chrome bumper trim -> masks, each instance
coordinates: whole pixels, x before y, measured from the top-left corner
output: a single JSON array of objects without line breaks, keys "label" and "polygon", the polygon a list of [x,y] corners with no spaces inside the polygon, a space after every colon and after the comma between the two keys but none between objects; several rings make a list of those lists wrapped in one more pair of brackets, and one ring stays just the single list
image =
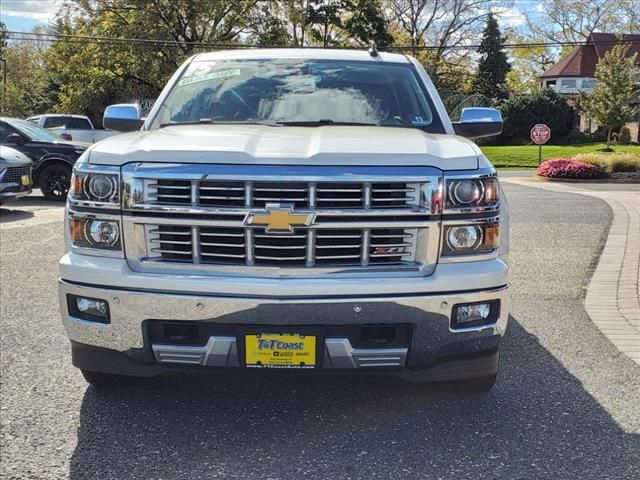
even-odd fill
[{"label": "chrome bumper trim", "polygon": [[404,367],[408,350],[408,348],[354,348],[348,339],[344,338],[328,338],[325,342],[327,358],[332,368],[356,368],[379,367]]},{"label": "chrome bumper trim", "polygon": [[153,344],[152,348],[156,359],[159,363],[168,364],[198,365],[214,367],[235,367],[239,366],[236,337],[220,336],[211,336],[206,345],[202,346],[169,345],[163,344]]},{"label": "chrome bumper trim", "polygon": [[[213,367],[235,367],[240,366],[236,338],[227,336],[211,336],[206,345],[200,346],[153,344],[152,348],[156,359],[159,363],[169,365],[174,364]],[[373,367],[402,368],[405,364],[408,348],[354,348],[348,338],[327,338],[325,342],[325,368],[348,369],[366,368]]]}]

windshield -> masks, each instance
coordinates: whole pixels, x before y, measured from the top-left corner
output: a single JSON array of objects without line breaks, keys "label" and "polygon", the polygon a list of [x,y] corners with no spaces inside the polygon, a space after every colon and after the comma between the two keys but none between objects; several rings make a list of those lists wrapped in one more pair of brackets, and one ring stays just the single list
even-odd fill
[{"label": "windshield", "polygon": [[52,142],[63,140],[59,136],[52,132],[36,125],[29,121],[23,120],[13,120],[9,123],[19,131],[33,140],[37,141]]},{"label": "windshield", "polygon": [[396,63],[286,59],[267,60],[217,61],[195,62],[189,65],[163,103],[151,126],[152,128],[175,123],[255,123],[312,125],[338,123],[414,127],[437,133],[444,133],[431,101],[412,65]]}]

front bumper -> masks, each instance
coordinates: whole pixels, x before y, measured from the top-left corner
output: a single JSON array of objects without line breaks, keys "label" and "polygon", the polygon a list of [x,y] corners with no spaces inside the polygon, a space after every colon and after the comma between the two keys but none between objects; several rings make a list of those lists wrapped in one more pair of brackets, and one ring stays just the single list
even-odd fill
[{"label": "front bumper", "polygon": [[22,186],[18,184],[12,183],[7,184],[0,184],[0,201],[5,203],[5,201],[22,197],[29,195],[32,191],[31,186]]},{"label": "front bumper", "polygon": [[[242,326],[271,328],[279,326],[292,333],[311,328],[323,329],[330,327],[334,331],[360,325],[410,325],[411,332],[409,344],[383,348],[359,348],[352,345],[349,338],[338,333],[323,335],[324,347],[319,370],[374,371],[389,371],[409,378],[423,374],[421,379],[434,380],[471,378],[492,375],[497,367],[497,355],[500,339],[506,328],[508,316],[508,292],[506,286],[477,291],[400,295],[313,297],[280,299],[267,297],[240,298],[229,296],[134,290],[73,283],[61,279],[59,286],[63,323],[74,348],[74,364],[80,368],[108,373],[147,376],[186,366],[210,369],[214,367],[241,367],[243,363],[239,349]],[[204,322],[215,330],[208,340],[199,345],[174,345],[149,341],[148,322],[164,320],[175,322]],[[460,330],[451,330],[450,319],[454,304],[500,300],[500,311],[496,322],[488,325]],[[70,314],[67,304],[67,294],[102,299],[109,302],[111,324],[102,324],[79,319]]]}]

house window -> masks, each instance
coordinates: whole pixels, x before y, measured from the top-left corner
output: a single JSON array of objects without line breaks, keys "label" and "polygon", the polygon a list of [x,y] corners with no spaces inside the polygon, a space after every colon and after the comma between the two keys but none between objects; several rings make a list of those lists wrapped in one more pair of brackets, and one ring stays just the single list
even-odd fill
[{"label": "house window", "polygon": [[577,84],[577,80],[575,79],[562,79],[561,82],[561,87],[564,88],[576,88]]},{"label": "house window", "polygon": [[597,82],[597,80],[593,79],[582,79],[582,80],[581,84],[583,89],[590,89],[594,88]]},{"label": "house window", "polygon": [[549,87],[555,87],[556,85],[556,80],[550,80],[546,82],[546,86]]}]

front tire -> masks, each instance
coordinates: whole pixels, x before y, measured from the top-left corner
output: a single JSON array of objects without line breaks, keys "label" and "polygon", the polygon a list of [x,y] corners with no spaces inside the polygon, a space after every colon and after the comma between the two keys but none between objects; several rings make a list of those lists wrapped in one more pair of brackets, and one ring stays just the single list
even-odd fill
[{"label": "front tire", "polygon": [[85,380],[90,384],[96,387],[103,388],[112,388],[127,385],[132,383],[133,377],[96,372],[87,370],[80,370]]},{"label": "front tire", "polygon": [[39,175],[39,187],[44,196],[47,200],[58,201],[63,201],[66,199],[70,186],[72,171],[70,166],[59,163],[55,163],[45,167]]}]

